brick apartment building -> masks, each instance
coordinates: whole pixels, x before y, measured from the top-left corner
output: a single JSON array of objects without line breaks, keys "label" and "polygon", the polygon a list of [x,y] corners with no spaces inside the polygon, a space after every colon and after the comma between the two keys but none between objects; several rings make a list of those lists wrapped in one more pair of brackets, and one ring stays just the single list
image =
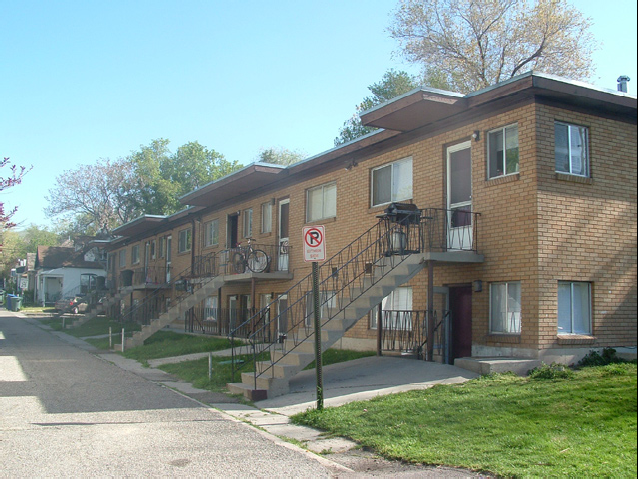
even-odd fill
[{"label": "brick apartment building", "polygon": [[[325,225],[328,258],[352,244],[322,268],[322,280],[359,274],[372,276],[387,252],[371,258],[370,247],[382,235],[388,246],[401,228],[399,256],[419,256],[410,273],[369,300],[370,313],[359,314],[332,345],[372,350],[388,342],[392,329],[398,342],[414,337],[426,317],[429,325],[421,334],[430,359],[452,362],[456,357],[505,356],[572,362],[593,348],[636,346],[636,97],[548,75],[529,73],[466,96],[422,87],[364,113],[361,121],[380,130],[359,139],[287,167],[255,163],[180,198],[186,209],[168,217],[146,215],[116,229],[109,257],[109,281],[124,314],[172,312],[167,321],[185,321],[198,327],[215,323],[216,333],[225,334],[255,314],[273,336],[280,339],[307,325],[308,319],[294,319],[293,315],[313,307],[288,308],[309,290],[298,282],[309,274],[311,265],[303,260],[302,227],[310,225]],[[253,246],[266,252],[270,264],[265,272],[233,271],[234,246],[254,237]],[[413,204],[421,211],[410,225],[396,225],[388,215],[378,223],[391,203]],[[326,281],[322,295],[323,320],[354,301],[334,292]],[[201,291],[195,309],[178,309],[176,299]],[[366,257],[365,264],[353,269],[358,257]],[[375,305],[391,290],[380,311]],[[418,240],[419,247],[403,245]]]}]

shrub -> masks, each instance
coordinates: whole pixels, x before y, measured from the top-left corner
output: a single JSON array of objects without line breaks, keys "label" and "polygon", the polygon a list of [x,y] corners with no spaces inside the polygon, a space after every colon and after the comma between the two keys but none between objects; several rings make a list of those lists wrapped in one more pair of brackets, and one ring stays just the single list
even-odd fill
[{"label": "shrub", "polygon": [[573,377],[574,372],[565,365],[557,363],[552,363],[549,365],[542,363],[541,365],[529,371],[528,375],[531,379],[540,380],[568,379]]},{"label": "shrub", "polygon": [[594,350],[592,350],[582,359],[578,362],[577,366],[581,367],[604,366],[610,364],[615,364],[622,363],[626,362],[626,361],[618,357],[615,349],[611,348],[604,348],[601,354]]}]

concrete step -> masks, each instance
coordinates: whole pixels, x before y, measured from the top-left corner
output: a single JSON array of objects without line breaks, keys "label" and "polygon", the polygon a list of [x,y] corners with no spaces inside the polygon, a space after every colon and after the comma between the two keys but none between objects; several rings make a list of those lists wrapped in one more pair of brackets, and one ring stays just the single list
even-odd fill
[{"label": "concrete step", "polygon": [[542,364],[542,360],[509,357],[468,357],[466,358],[457,358],[453,361],[455,366],[483,375],[494,373],[512,372],[520,376],[526,376],[528,371]]}]

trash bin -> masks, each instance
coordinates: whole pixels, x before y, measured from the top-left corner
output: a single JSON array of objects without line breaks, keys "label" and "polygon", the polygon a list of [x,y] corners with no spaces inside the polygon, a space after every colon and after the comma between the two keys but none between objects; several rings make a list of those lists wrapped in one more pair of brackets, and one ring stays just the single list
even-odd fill
[{"label": "trash bin", "polygon": [[12,311],[20,311],[22,306],[22,299],[24,299],[20,296],[15,296],[13,299],[13,307]]},{"label": "trash bin", "polygon": [[11,294],[7,294],[9,295],[6,295],[6,306],[8,310],[13,310],[13,299],[15,296]]},{"label": "trash bin", "polygon": [[5,302],[6,291],[2,290],[0,290],[0,305],[3,305]]}]

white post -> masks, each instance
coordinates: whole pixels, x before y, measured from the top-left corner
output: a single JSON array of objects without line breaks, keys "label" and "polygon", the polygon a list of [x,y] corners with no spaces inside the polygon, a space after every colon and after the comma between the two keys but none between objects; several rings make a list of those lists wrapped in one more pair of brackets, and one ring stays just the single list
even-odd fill
[{"label": "white post", "polygon": [[124,352],[125,348],[125,330],[126,329],[122,328],[121,337],[122,337],[121,346],[121,351]]},{"label": "white post", "polygon": [[66,317],[62,316],[62,328],[64,331],[65,327],[65,318]]},{"label": "white post", "polygon": [[109,327],[109,349],[112,349],[112,327]]},{"label": "white post", "polygon": [[209,367],[208,374],[209,382],[212,378],[212,352],[209,352],[209,363],[208,361]]}]

